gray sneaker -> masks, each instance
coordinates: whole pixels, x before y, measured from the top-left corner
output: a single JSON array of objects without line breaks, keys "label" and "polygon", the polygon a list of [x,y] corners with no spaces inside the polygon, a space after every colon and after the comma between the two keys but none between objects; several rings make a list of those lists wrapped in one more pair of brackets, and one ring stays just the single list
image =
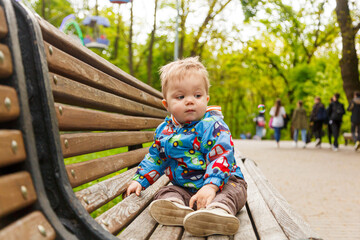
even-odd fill
[{"label": "gray sneaker", "polygon": [[175,226],[183,226],[183,221],[185,216],[190,213],[194,211],[192,208],[173,202],[169,200],[164,199],[160,199],[152,202],[149,207],[149,211],[152,218],[159,223],[164,225]]},{"label": "gray sneaker", "polygon": [[184,222],[184,227],[186,231],[195,236],[207,236],[215,234],[228,235],[234,235],[238,230],[240,223],[239,219],[220,208],[216,208],[208,210],[199,210],[189,214],[185,217]]}]

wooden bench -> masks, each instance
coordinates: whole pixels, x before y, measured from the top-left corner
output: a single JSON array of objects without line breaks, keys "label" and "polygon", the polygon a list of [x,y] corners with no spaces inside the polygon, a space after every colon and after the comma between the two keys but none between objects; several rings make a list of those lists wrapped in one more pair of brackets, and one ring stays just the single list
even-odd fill
[{"label": "wooden bench", "polygon": [[[27,239],[16,234],[28,231],[21,223],[21,217],[34,210],[42,216],[42,220],[34,221],[30,220],[31,225],[37,224],[35,230],[42,234],[44,228],[51,239],[205,239],[191,236],[181,227],[169,227],[157,224],[148,214],[148,206],[157,190],[170,182],[165,175],[142,193],[141,197],[132,195],[123,200],[121,196],[135,172],[137,166],[148,150],[146,146],[153,138],[154,130],[167,114],[161,103],[162,94],[158,91],[129,75],[86,48],[73,43],[72,39],[45,21],[35,16],[16,1],[0,0],[0,4],[5,10],[6,17],[13,12],[11,18],[17,22],[7,22],[12,38],[7,37],[9,48],[7,55],[17,56],[16,64],[12,60],[15,71],[9,71],[8,64],[4,67],[0,64],[0,72],[7,81],[0,80],[0,96],[11,96],[11,102],[17,102],[13,96],[15,91],[19,99],[19,114],[7,114],[5,118],[0,104],[0,116],[4,123],[0,123],[0,149],[10,155],[14,148],[10,144],[15,135],[19,139],[22,134],[26,136],[23,141],[25,146],[20,160],[6,160],[6,167],[0,165],[0,238]],[[248,203],[237,215],[241,222],[241,226],[236,236],[211,236],[206,239],[314,239],[318,237],[302,219],[293,211],[289,205],[266,179],[253,161],[237,156],[237,161],[243,172],[248,183]],[[26,184],[26,189],[31,189],[31,200],[21,207],[11,208],[14,217],[9,213],[1,214],[3,203],[15,202],[20,196],[24,196],[22,185],[17,182],[10,185],[12,174],[19,172],[25,176],[24,170],[29,169],[23,184],[34,182],[34,189]],[[12,191],[18,194],[9,200],[5,193]],[[38,226],[41,222],[47,222],[42,228]],[[20,139],[17,145],[21,146]]]}]

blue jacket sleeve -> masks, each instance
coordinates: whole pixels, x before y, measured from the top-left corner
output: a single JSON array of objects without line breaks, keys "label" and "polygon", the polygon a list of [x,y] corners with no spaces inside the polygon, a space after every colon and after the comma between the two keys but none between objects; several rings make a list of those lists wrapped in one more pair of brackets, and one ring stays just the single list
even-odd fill
[{"label": "blue jacket sleeve", "polygon": [[218,120],[208,128],[206,130],[203,136],[201,145],[202,151],[206,156],[207,165],[206,172],[204,176],[204,185],[209,184],[213,184],[219,187],[220,191],[227,182],[230,176],[230,172],[235,163],[234,154],[234,149],[231,134],[226,124],[222,120]]},{"label": "blue jacket sleeve", "polygon": [[159,129],[162,126],[160,125],[156,131],[154,138],[154,141],[152,145],[149,150],[149,153],[146,154],[144,158],[140,163],[137,170],[135,175],[132,180],[138,181],[142,186],[144,190],[145,189],[151,185],[157,180],[161,177],[160,176],[164,174],[164,171],[168,164],[168,160],[167,162],[162,160],[159,156],[160,150],[160,142],[157,138],[158,133],[160,132]]}]

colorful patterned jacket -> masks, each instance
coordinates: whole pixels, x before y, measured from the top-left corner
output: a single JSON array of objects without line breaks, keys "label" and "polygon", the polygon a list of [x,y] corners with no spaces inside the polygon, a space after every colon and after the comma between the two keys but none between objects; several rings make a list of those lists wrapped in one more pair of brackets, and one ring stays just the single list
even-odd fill
[{"label": "colorful patterned jacket", "polygon": [[154,142],[147,154],[139,165],[136,174],[133,179],[139,182],[144,189],[154,183],[159,177],[165,173],[173,184],[187,188],[190,192],[195,192],[205,185],[211,183],[216,185],[221,189],[228,180],[231,174],[244,179],[241,169],[235,164],[233,143],[230,131],[224,122],[220,107],[214,106],[210,106],[201,121],[190,122],[182,126],[172,117],[167,117],[164,122],[157,127],[154,138]]}]

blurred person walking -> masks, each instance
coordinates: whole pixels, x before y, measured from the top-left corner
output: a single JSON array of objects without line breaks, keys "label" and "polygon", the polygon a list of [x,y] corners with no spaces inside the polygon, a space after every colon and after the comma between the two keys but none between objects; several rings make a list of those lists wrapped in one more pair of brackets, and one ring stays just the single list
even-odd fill
[{"label": "blurred person walking", "polygon": [[284,118],[286,118],[286,114],[285,109],[281,104],[281,100],[279,99],[277,99],[275,103],[275,106],[272,107],[270,111],[270,115],[272,116],[272,124],[271,124],[275,132],[275,139],[277,143],[277,147],[279,148],[280,146],[279,142],[281,137],[281,130],[284,126]]},{"label": "blurred person walking", "polygon": [[321,101],[321,99],[318,95],[316,98],[315,96],[313,108],[310,117],[310,123],[312,127],[313,133],[314,134],[316,139],[315,144],[315,146],[320,148],[321,146],[322,129],[324,121],[327,119],[327,113],[324,106]]},{"label": "blurred person walking", "polygon": [[334,151],[338,151],[338,139],[340,131],[342,120],[342,118],[345,113],[344,105],[339,102],[340,93],[336,93],[334,96],[334,101],[330,104],[329,109],[329,117],[330,121],[329,122],[331,126],[334,139],[333,149]]},{"label": "blurred person walking", "polygon": [[266,123],[264,114],[265,112],[265,105],[261,104],[259,104],[258,107],[259,112],[258,115],[252,120],[255,122],[256,126],[256,139],[257,139],[261,140],[264,135],[264,130]]},{"label": "blurred person walking", "polygon": [[292,117],[292,126],[294,130],[294,134],[293,136],[294,142],[294,146],[297,147],[297,144],[299,131],[301,131],[301,137],[303,142],[303,146],[301,147],[305,148],[306,146],[306,137],[308,124],[307,119],[307,115],[305,110],[303,107],[303,103],[300,99],[297,103],[297,107],[294,111]]},{"label": "blurred person walking", "polygon": [[[351,131],[353,139],[355,143],[355,150],[356,152],[359,148],[360,150],[360,92],[356,91],[354,93],[354,97],[350,103],[347,110],[352,112],[351,121]],[[356,135],[357,132],[357,137]]]}]

